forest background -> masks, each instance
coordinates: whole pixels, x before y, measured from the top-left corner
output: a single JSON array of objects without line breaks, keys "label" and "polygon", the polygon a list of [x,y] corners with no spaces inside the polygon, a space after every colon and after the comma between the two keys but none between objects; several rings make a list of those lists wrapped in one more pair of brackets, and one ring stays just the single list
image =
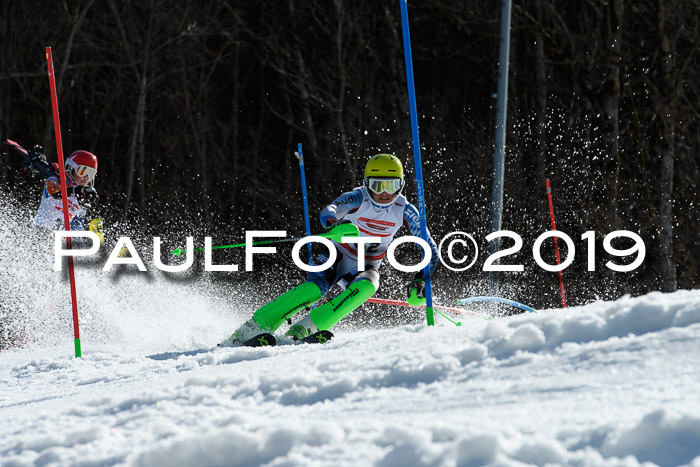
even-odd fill
[{"label": "forest background", "polygon": [[[405,162],[408,199],[415,201],[410,123],[398,1],[390,0],[220,0],[183,2],[158,0],[44,1],[1,2],[0,24],[0,137],[46,146],[49,161],[56,159],[44,46],[53,47],[65,154],[85,148],[100,157],[97,187],[102,203],[97,211],[114,235],[141,233],[147,245],[156,234],[182,245],[185,235],[215,236],[214,244],[241,241],[245,229],[281,229],[298,236],[305,232],[296,144],[303,143],[313,232],[321,230],[316,220],[321,209],[342,192],[361,184],[363,163],[376,152],[394,152]],[[644,292],[698,287],[700,146],[699,2],[674,0],[515,0],[513,4],[506,157],[504,227],[524,238],[524,248],[503,262],[525,265],[525,273],[503,273],[504,294],[541,308],[559,305],[557,275],[535,266],[531,247],[538,235],[551,229],[544,180],[551,178],[558,228],[574,239],[577,259],[563,274],[571,304]],[[480,254],[476,267],[458,274],[441,268],[434,279],[457,293],[486,294],[486,274],[479,269],[487,257],[491,188],[499,35],[500,1],[425,0],[408,2],[429,229],[438,241],[453,230],[469,231],[479,240]],[[602,249],[604,235],[619,228],[637,232],[645,241],[648,257],[634,273],[616,273],[604,266],[612,258]],[[21,159],[8,153],[0,165],[0,191],[16,203],[36,209],[43,186],[37,176],[21,172]],[[588,271],[583,232],[596,231],[596,271]],[[277,267],[297,283],[303,276],[286,257]],[[554,264],[553,244],[547,241],[541,255]],[[239,281],[244,273],[218,273],[220,280]]]}]

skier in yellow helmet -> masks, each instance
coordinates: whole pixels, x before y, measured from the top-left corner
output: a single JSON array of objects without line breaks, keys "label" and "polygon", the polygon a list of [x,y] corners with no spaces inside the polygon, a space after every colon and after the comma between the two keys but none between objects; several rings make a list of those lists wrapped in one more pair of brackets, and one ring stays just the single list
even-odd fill
[{"label": "skier in yellow helmet", "polygon": [[[352,222],[359,230],[360,236],[381,238],[381,243],[367,244],[364,252],[365,270],[359,272],[356,245],[333,242],[338,254],[332,267],[321,272],[308,273],[307,281],[260,308],[223,345],[239,345],[265,333],[273,333],[288,319],[301,310],[310,307],[326,295],[333,285],[338,284],[344,291],[324,304],[311,310],[310,314],[290,327],[286,335],[295,340],[301,340],[321,330],[329,330],[373,295],[379,287],[379,267],[391,242],[404,223],[413,236],[420,237],[419,211],[400,193],[405,185],[403,166],[396,156],[389,154],[377,154],[367,161],[364,173],[364,185],[342,194],[321,212],[320,219],[324,228],[330,228],[339,223]],[[417,306],[425,304],[423,271],[419,271],[407,286],[409,304]],[[437,246],[428,232],[428,241],[432,254],[430,264],[431,275],[437,266],[438,258]],[[317,264],[324,264],[329,259],[323,255],[318,258]]]}]

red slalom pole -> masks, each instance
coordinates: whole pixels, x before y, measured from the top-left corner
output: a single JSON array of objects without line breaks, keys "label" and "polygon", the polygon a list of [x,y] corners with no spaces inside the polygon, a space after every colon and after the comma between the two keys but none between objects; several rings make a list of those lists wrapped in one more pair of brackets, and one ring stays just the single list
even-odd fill
[{"label": "red slalom pole", "polygon": [[[552,230],[556,230],[555,220],[553,206],[551,190],[550,182],[548,178],[546,178],[546,191],[548,198],[550,215],[552,227]],[[566,305],[565,289],[564,288],[562,270],[558,271],[560,288],[562,300],[562,305],[565,309]],[[558,236],[553,237],[554,242],[557,265],[560,265],[560,255],[558,245]]]},{"label": "red slalom pole", "polygon": [[[67,183],[65,171],[58,106],[57,96],[51,47],[46,47],[46,56],[52,103],[52,108],[59,167],[59,172],[61,187],[65,231],[70,231],[70,220],[67,196]],[[68,255],[69,272],[75,341],[75,352],[76,358],[81,357],[81,349],[79,329],[76,286],[73,257]],[[68,236],[66,239],[68,251],[72,249],[72,239]]]}]

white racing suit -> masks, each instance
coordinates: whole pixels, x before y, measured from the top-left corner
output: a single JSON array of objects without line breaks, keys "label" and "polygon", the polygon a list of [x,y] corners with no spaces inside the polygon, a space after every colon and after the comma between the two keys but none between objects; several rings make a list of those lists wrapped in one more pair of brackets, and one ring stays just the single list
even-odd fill
[{"label": "white racing suit", "polygon": [[[398,195],[389,207],[379,207],[374,204],[366,187],[357,187],[353,191],[342,194],[322,211],[320,216],[322,225],[329,228],[328,221],[333,219],[350,221],[358,227],[361,237],[376,237],[381,239],[381,243],[365,245],[365,272],[359,272],[358,267],[356,244],[344,244],[333,242],[338,252],[338,257],[333,267],[321,272],[309,273],[307,280],[315,283],[325,295],[333,284],[337,283],[343,288],[357,279],[364,279],[372,281],[376,289],[380,287],[378,270],[387,250],[400,228],[405,224],[412,236],[420,237],[420,223],[418,209],[406,200],[403,195]],[[427,240],[432,252],[430,267],[431,274],[435,270],[439,258],[436,245],[429,232]],[[323,262],[328,259],[323,255],[318,262]]]},{"label": "white racing suit", "polygon": [[[64,219],[62,199],[58,199],[51,197],[45,185],[40,206],[34,221],[36,225],[52,230],[62,230],[64,225]],[[81,206],[76,195],[68,196],[68,205],[71,231],[77,231],[84,230],[87,211],[85,207]],[[60,185],[59,177],[51,177],[45,182],[53,181]],[[67,180],[69,187],[77,185]]]}]

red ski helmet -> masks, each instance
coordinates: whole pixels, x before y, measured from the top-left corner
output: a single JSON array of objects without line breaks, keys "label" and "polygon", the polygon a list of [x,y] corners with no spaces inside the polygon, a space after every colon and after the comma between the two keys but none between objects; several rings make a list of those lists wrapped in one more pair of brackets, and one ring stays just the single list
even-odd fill
[{"label": "red ski helmet", "polygon": [[74,180],[72,174],[75,174],[81,177],[87,175],[89,179],[89,184],[94,184],[94,180],[98,169],[98,161],[96,155],[84,150],[79,150],[72,153],[68,158],[65,163],[68,175]]}]

